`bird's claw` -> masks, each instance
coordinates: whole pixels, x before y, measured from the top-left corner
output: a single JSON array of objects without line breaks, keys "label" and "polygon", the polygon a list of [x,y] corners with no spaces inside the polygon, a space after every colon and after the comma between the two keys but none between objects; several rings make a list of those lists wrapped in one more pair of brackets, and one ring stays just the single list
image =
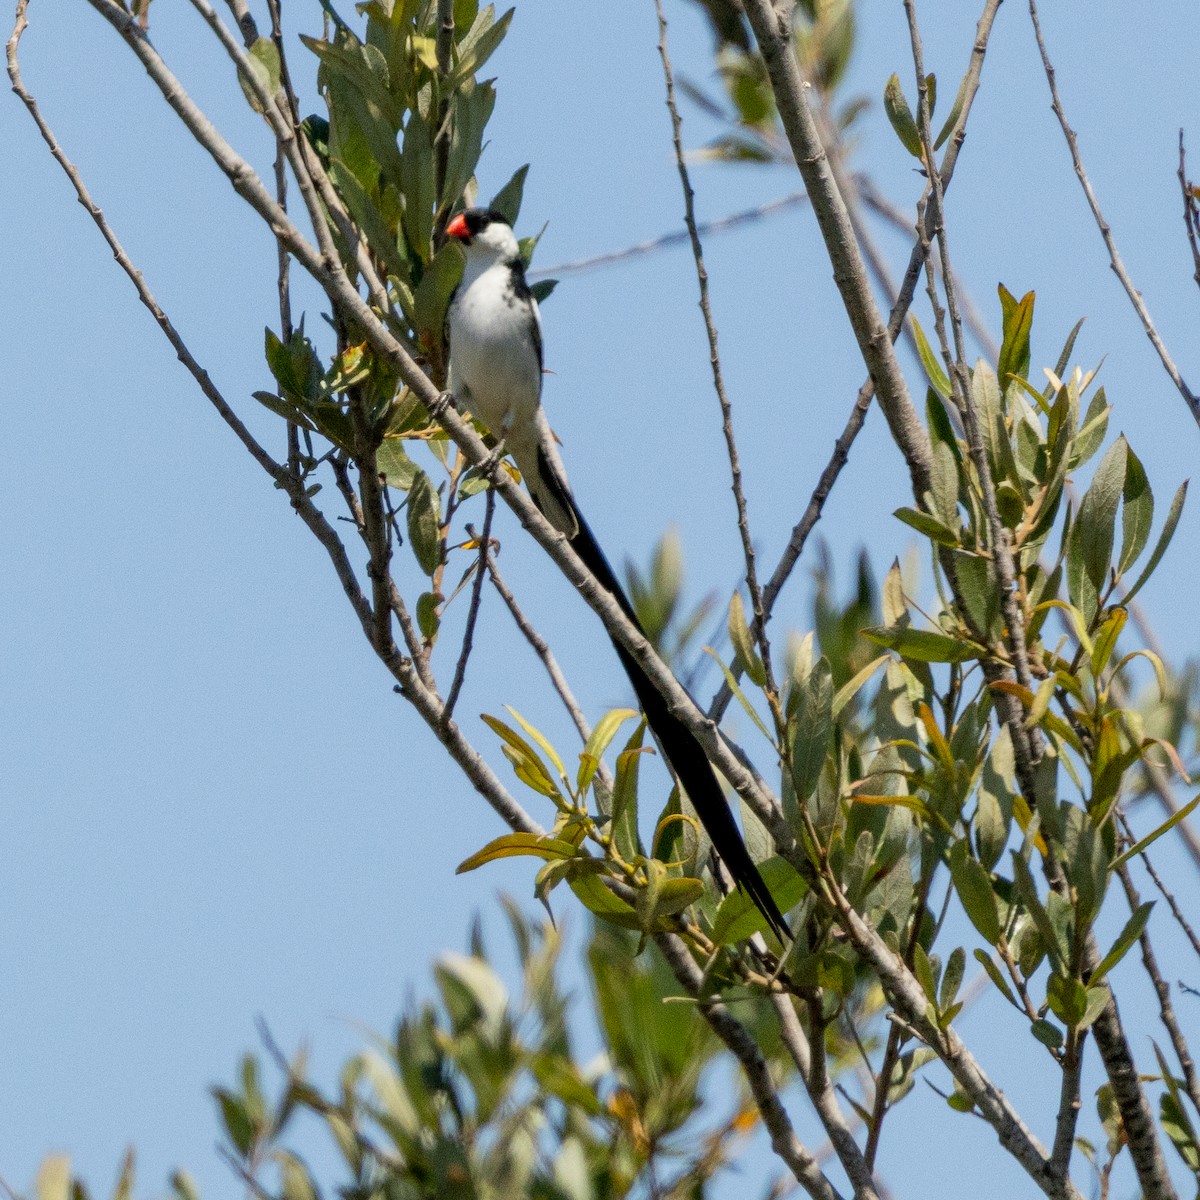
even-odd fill
[{"label": "bird's claw", "polygon": [[480,465],[479,474],[490,482],[494,482],[498,468],[506,455],[505,442],[501,439]]},{"label": "bird's claw", "polygon": [[427,408],[431,416],[436,422],[449,409],[457,408],[454,393],[449,390],[443,390]]}]

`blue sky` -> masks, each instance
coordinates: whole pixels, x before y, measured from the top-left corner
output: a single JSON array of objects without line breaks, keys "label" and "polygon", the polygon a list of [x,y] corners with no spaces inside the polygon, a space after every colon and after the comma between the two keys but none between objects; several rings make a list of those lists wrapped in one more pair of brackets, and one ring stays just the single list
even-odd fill
[{"label": "blue sky", "polygon": [[[431,959],[463,943],[473,912],[492,910],[498,889],[529,898],[532,872],[520,862],[457,878],[453,866],[501,830],[375,664],[319,548],[209,409],[143,310],[12,97],[0,109],[11,166],[0,180],[8,236],[0,244],[0,310],[6,332],[5,469],[0,475],[1,744],[5,747],[5,870],[0,925],[0,1176],[24,1188],[47,1150],[65,1149],[102,1194],[128,1142],[138,1148],[142,1194],[156,1192],[172,1166],[187,1166],[209,1198],[229,1192],[207,1086],[230,1076],[261,1014],[284,1047],[309,1039],[317,1072],[328,1071],[426,987]],[[693,597],[735,586],[740,559],[690,259],[680,249],[566,280],[545,307],[549,411],[584,508],[613,557],[643,561],[668,524],[681,531]],[[279,432],[248,396],[268,384],[261,329],[276,322],[273,244],[167,110],[125,48],[86,4],[35,4],[22,55],[27,83],[189,345],[255,429],[277,450]],[[1051,365],[1070,325],[1087,316],[1075,358],[1103,369],[1114,418],[1145,462],[1161,506],[1192,468],[1200,438],[1109,271],[1054,122],[1024,6],[1003,5],[949,206],[956,264],[994,325],[996,282],[1038,293],[1033,360]],[[500,95],[480,176],[485,195],[530,161],[522,233],[548,223],[539,261],[574,260],[677,229],[682,209],[664,109],[652,4],[569,6],[526,0],[494,64]],[[800,209],[708,243],[714,300],[763,561],[773,563],[843,423],[863,374],[810,215]],[[1177,128],[1195,124],[1194,68],[1200,48],[1194,7],[1177,2],[1130,10],[1111,2],[1043,16],[1065,101],[1122,253],[1183,370],[1194,379],[1197,303],[1174,176]],[[506,571],[594,714],[626,698],[625,684],[592,617],[504,513],[498,518]],[[844,583],[863,544],[880,570],[910,542],[890,512],[908,499],[897,455],[874,412],[820,526]],[[198,101],[260,169],[269,167],[267,137],[189,5],[153,7],[153,36]],[[952,1194],[965,1166],[986,1153],[997,1169],[975,1189],[982,1200],[1025,1192],[978,1122],[956,1119],[956,1151],[922,1164],[905,1151],[941,1102],[927,1096],[897,1112],[880,1161],[899,1194]],[[467,716],[512,702],[568,745],[567,725],[494,604],[461,709]],[[1193,588],[1198,522],[1194,503],[1145,604],[1167,646],[1195,653]],[[878,99],[891,72],[911,77],[901,5],[870,4],[848,88]],[[714,218],[796,189],[786,169],[695,167],[700,215]],[[926,63],[951,95],[973,37],[973,5],[926,5]],[[917,199],[919,180],[877,106],[865,122],[858,160],[903,208]],[[1009,1029],[980,1012],[964,1027],[1018,1104],[1036,1105],[1039,1079],[1011,1071],[1003,1045]],[[689,7],[670,5],[672,49],[679,73],[709,82],[708,35]],[[803,629],[809,596],[803,563],[775,627]],[[700,146],[713,128],[685,105],[685,142]],[[300,285],[297,302],[318,325],[319,297]],[[879,234],[895,264],[908,258],[902,238]],[[1150,1032],[1144,1003],[1128,1016]],[[318,28],[315,3],[297,27]],[[312,67],[297,42],[293,70]]]}]

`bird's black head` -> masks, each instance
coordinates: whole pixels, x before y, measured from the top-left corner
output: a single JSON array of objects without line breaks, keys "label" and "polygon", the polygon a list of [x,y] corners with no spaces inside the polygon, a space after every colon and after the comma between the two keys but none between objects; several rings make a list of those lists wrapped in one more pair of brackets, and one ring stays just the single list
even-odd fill
[{"label": "bird's black head", "polygon": [[510,223],[506,215],[495,209],[471,208],[454,217],[446,227],[447,234],[467,245],[492,225],[500,225],[510,228]]}]

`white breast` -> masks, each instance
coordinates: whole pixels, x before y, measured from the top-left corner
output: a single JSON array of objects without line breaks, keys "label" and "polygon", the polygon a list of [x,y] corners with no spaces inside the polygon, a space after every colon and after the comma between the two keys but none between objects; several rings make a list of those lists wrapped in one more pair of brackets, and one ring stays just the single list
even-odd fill
[{"label": "white breast", "polygon": [[520,432],[535,425],[541,389],[541,370],[535,343],[530,335],[528,309],[514,296],[510,269],[497,261],[474,275],[469,264],[449,314],[451,388],[458,397],[497,437]]}]

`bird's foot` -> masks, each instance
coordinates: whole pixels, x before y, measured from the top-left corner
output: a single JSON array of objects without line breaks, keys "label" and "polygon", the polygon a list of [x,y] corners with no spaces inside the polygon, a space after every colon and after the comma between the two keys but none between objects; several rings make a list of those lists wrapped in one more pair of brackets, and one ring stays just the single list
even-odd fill
[{"label": "bird's foot", "polygon": [[498,468],[506,455],[505,441],[502,437],[478,468],[480,476],[490,482],[494,482]]},{"label": "bird's foot", "polygon": [[446,411],[457,407],[455,397],[452,391],[446,390],[441,392],[433,402],[428,406],[428,410],[433,420],[437,421]]}]

